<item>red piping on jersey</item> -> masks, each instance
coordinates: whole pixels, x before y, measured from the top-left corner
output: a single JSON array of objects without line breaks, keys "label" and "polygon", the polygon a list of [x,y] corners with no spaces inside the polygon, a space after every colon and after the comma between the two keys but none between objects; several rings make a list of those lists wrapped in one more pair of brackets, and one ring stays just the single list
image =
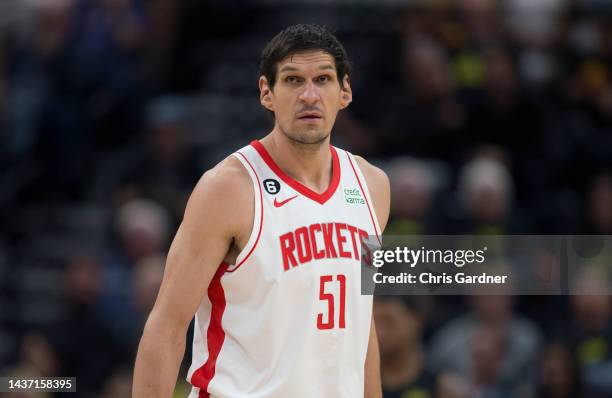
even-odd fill
[{"label": "red piping on jersey", "polygon": [[358,183],[367,205],[373,225],[379,244],[383,245],[382,244],[379,234],[371,207],[367,198],[368,195],[366,193],[363,188],[362,184],[351,159],[350,155],[346,152],[347,157],[351,166],[353,170]]},{"label": "red piping on jersey", "polygon": [[224,289],[220,281],[221,277],[226,271],[228,267],[228,263],[221,263],[217,271],[212,279],[208,288],[208,297],[212,305],[210,319],[207,331],[207,337],[208,357],[205,363],[192,374],[191,381],[192,385],[199,388],[199,398],[209,398],[208,386],[215,374],[215,367],[217,358],[219,354],[225,338],[225,333],[222,326],[222,319],[226,304]]},{"label": "red piping on jersey", "polygon": [[263,221],[264,212],[263,205],[263,200],[262,191],[259,178],[254,168],[245,155],[240,152],[236,152],[243,157],[248,164],[251,169],[256,177],[257,181],[257,185],[259,190],[260,200],[260,216],[259,229],[257,237],[255,242],[247,255],[243,258],[241,262],[232,269],[226,272],[233,272],[239,268],[250,256],[253,252],[258,243],[261,236]]},{"label": "red piping on jersey", "polygon": [[277,165],[261,142],[255,140],[250,143],[256,150],[271,170],[288,185],[303,195],[321,204],[323,204],[331,198],[335,192],[339,184],[341,171],[338,155],[334,147],[330,145],[330,151],[332,155],[332,177],[329,185],[326,191],[322,193],[318,193],[312,190],[283,172],[278,165]]}]

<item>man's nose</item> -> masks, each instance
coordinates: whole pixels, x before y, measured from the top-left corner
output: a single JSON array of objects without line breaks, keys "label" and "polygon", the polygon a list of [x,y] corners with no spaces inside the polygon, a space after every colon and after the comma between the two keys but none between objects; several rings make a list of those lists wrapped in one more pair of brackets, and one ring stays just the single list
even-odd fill
[{"label": "man's nose", "polygon": [[299,97],[300,100],[308,104],[312,104],[316,103],[319,99],[319,94],[316,85],[311,81],[309,81],[305,86]]}]

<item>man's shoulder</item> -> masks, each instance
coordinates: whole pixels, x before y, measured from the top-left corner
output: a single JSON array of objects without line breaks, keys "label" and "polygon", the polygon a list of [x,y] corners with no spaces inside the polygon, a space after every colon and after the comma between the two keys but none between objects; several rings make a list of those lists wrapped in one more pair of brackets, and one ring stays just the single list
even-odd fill
[{"label": "man's shoulder", "polygon": [[232,154],[224,159],[213,167],[205,172],[201,178],[214,183],[229,186],[236,186],[238,187],[243,186],[246,181],[251,181],[249,174],[239,159]]},{"label": "man's shoulder", "polygon": [[357,155],[353,155],[355,159],[369,186],[375,186],[381,188],[389,186],[389,180],[387,175],[385,171],[378,167],[373,165],[366,160],[362,157]]},{"label": "man's shoulder", "polygon": [[218,203],[222,206],[233,206],[252,201],[253,190],[251,182],[251,177],[240,161],[235,156],[230,155],[203,174],[193,190],[191,201],[205,201],[211,203]]},{"label": "man's shoulder", "polygon": [[380,168],[373,165],[360,156],[353,155],[362,173],[371,196],[376,214],[377,214],[378,222],[383,231],[387,224],[390,208],[390,183],[387,174]]}]

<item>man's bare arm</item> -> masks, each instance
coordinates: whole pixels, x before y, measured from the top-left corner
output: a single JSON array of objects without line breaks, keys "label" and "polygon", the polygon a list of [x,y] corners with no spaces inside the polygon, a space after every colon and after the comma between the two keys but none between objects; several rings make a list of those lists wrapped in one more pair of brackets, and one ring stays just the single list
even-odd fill
[{"label": "man's bare arm", "polygon": [[[381,236],[385,228],[388,220],[390,208],[390,185],[389,180],[384,171],[370,164],[362,158],[357,156],[356,159],[367,183],[368,189],[372,198],[374,210],[376,214],[381,231],[379,231]],[[370,334],[365,364],[365,381],[364,390],[366,398],[378,398],[382,397],[382,389],[380,371],[380,358],[378,342],[375,325],[374,318],[372,317]]]},{"label": "man's bare arm", "polygon": [[365,377],[364,394],[365,398],[378,398],[382,397],[382,389],[380,371],[380,356],[375,324],[373,315],[372,317],[370,334],[365,364]]},{"label": "man's bare arm", "polygon": [[181,361],[184,354],[187,329],[219,265],[226,257],[234,239],[241,234],[250,233],[250,228],[246,233],[244,226],[251,223],[253,211],[253,192],[249,176],[237,159],[229,158],[201,177],[188,202],[184,217],[168,253],[164,276],[156,302],[146,323],[139,346],[134,371],[133,398],[171,397],[174,389]]}]

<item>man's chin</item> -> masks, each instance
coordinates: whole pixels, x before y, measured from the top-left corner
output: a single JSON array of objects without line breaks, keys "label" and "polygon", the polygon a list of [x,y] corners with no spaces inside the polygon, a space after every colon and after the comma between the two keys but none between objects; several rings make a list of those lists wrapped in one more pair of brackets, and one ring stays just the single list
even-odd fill
[{"label": "man's chin", "polygon": [[286,135],[289,139],[297,143],[307,145],[314,145],[323,143],[329,137],[329,133],[322,132],[318,131],[306,131],[308,132],[291,133]]}]

